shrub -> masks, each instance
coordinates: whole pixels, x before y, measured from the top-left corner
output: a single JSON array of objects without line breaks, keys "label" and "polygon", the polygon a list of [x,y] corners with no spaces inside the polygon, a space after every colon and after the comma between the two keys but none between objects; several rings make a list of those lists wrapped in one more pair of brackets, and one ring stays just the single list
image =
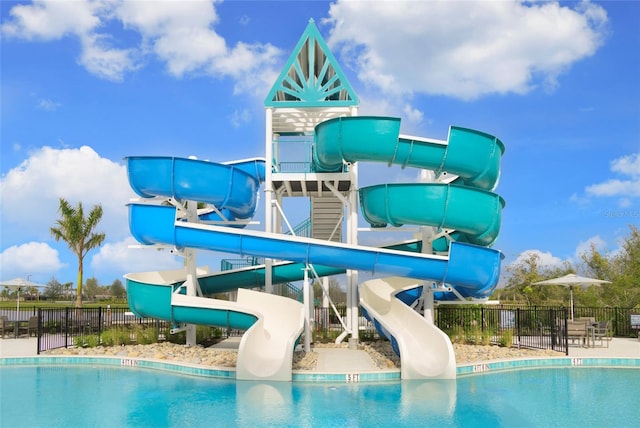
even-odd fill
[{"label": "shrub", "polygon": [[85,337],[85,341],[87,346],[91,348],[92,348],[96,347],[100,345],[100,336],[96,334],[92,334]]},{"label": "shrub", "polygon": [[466,341],[464,328],[463,327],[459,325],[455,325],[448,333],[449,336],[452,343],[465,343]]},{"label": "shrub", "polygon": [[132,327],[132,335],[136,343],[145,345],[146,344],[158,343],[158,335],[159,331],[156,327],[152,327],[144,326],[140,324],[134,324]]},{"label": "shrub", "polygon": [[513,331],[511,330],[504,330],[501,334],[499,340],[499,345],[503,347],[511,347],[513,342]]},{"label": "shrub", "polygon": [[102,343],[106,346],[116,346],[125,345],[130,343],[130,332],[125,328],[116,327],[103,331],[101,337]]}]

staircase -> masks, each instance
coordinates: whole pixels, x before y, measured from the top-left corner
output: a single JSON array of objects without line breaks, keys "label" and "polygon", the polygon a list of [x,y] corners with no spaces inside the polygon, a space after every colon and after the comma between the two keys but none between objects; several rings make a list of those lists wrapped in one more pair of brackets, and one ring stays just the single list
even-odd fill
[{"label": "staircase", "polygon": [[340,242],[342,237],[343,209],[343,203],[338,197],[331,195],[332,196],[311,197],[311,237],[315,239],[319,239],[327,241]]}]

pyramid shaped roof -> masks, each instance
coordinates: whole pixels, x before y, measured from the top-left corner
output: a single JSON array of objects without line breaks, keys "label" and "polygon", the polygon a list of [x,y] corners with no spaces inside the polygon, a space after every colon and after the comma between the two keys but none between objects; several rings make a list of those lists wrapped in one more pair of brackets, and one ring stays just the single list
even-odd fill
[{"label": "pyramid shaped roof", "polygon": [[357,106],[359,102],[358,98],[318,30],[313,19],[311,19],[282,71],[265,99],[265,107],[340,107]]}]

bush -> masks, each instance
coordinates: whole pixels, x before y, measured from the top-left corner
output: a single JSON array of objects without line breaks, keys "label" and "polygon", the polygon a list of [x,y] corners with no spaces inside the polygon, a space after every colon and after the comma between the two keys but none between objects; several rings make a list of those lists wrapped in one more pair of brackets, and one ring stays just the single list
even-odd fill
[{"label": "bush", "polygon": [[130,343],[130,332],[125,328],[114,327],[104,331],[101,336],[102,343],[106,346],[118,346],[125,345]]},{"label": "bush", "polygon": [[513,331],[511,330],[504,330],[501,334],[499,340],[499,345],[503,347],[511,347],[513,342]]},{"label": "bush", "polygon": [[88,347],[92,348],[96,347],[100,345],[100,336],[93,334],[91,335],[78,336],[74,338],[74,345],[79,348],[83,348]]},{"label": "bush", "polygon": [[140,324],[134,324],[132,329],[132,333],[135,339],[136,343],[145,345],[147,344],[158,343],[158,338],[159,332],[156,327],[150,327],[144,326]]},{"label": "bush", "polygon": [[466,343],[466,337],[465,332],[463,327],[459,325],[455,325],[449,332],[447,332],[452,343]]}]

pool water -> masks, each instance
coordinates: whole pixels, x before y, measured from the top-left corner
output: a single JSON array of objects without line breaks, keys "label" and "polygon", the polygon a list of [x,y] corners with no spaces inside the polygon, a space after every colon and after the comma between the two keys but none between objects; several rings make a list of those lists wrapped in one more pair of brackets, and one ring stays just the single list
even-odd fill
[{"label": "pool water", "polygon": [[636,426],[640,404],[640,370],[616,368],[558,368],[521,370],[460,377],[454,381],[412,381],[354,384],[259,382],[227,380],[188,376],[153,370],[95,366],[17,366],[0,368],[0,425],[4,428],[21,427],[187,427],[191,426],[292,427],[414,427],[419,426],[442,427],[579,427],[602,426],[611,428]]}]

